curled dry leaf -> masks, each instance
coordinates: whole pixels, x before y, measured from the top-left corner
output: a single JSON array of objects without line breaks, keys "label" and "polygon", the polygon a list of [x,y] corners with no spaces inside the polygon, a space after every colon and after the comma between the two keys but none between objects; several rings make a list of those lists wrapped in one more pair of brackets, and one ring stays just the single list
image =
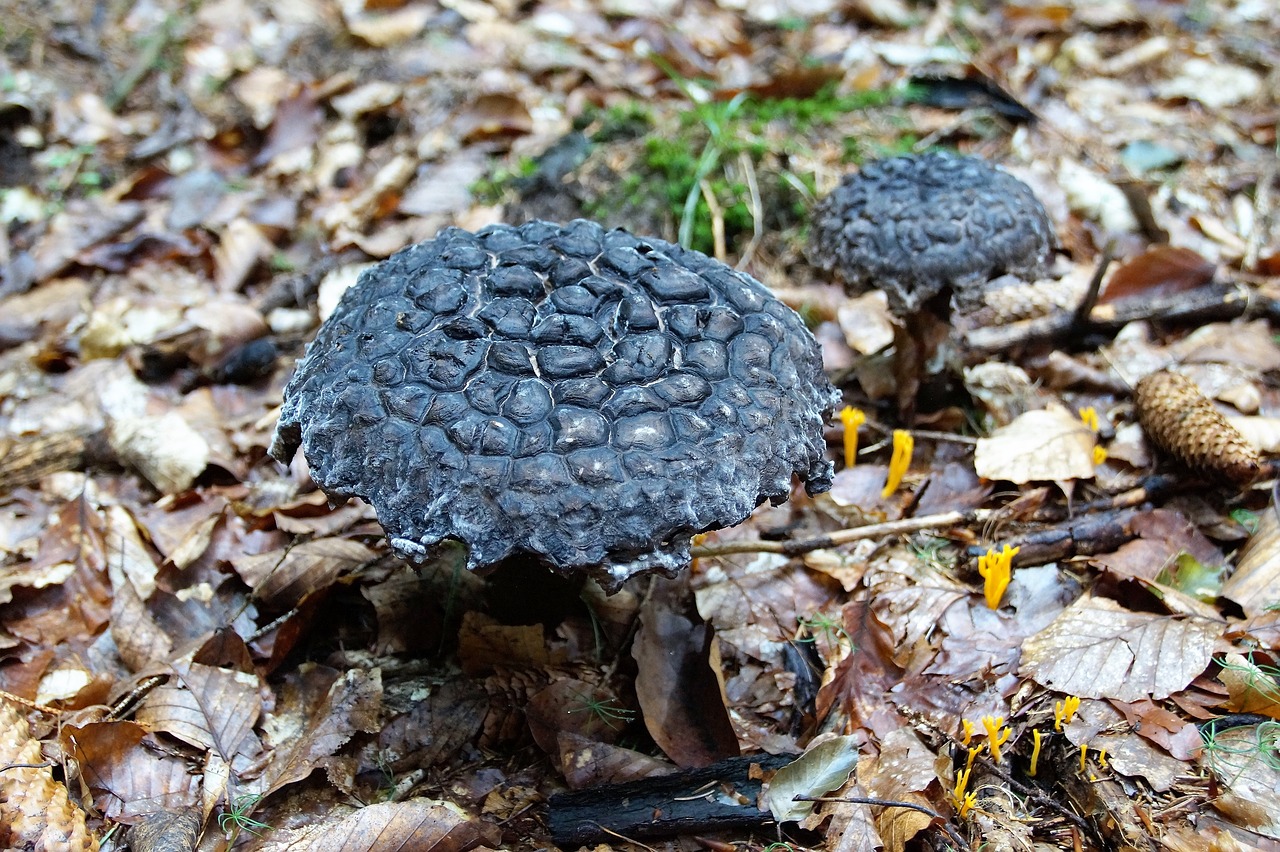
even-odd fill
[{"label": "curled dry leaf", "polygon": [[1274,759],[1274,743],[1269,741],[1266,731],[1271,722],[1214,732],[1202,752],[1200,765],[1212,772],[1225,790],[1211,800],[1212,805],[1239,825],[1271,838],[1280,839],[1280,798],[1275,794],[1280,787],[1280,769]]},{"label": "curled dry leaf", "polygon": [[980,439],[976,447],[974,463],[979,476],[993,480],[1007,480],[1020,485],[1034,480],[1060,482],[1079,479],[1091,479],[1094,475],[1093,451],[1096,444],[1096,434],[1079,419],[1058,404],[1022,414],[1007,426],[997,430],[988,438]]},{"label": "curled dry leaf", "polygon": [[1192,380],[1178,373],[1163,370],[1149,374],[1139,381],[1134,391],[1134,400],[1138,418],[1144,429],[1156,445],[1194,470],[1217,479],[1240,484],[1248,483],[1258,475],[1260,464],[1258,453],[1213,405]]},{"label": "curled dry leaf", "polygon": [[1225,655],[1223,669],[1217,678],[1227,687],[1229,694],[1228,709],[1236,712],[1261,714],[1280,720],[1280,687],[1272,672],[1265,671],[1254,661],[1238,653]]},{"label": "curled dry leaf", "polygon": [[1129,611],[1109,599],[1085,596],[1074,603],[1043,631],[1025,640],[1020,671],[1045,687],[1076,696],[1132,701],[1147,698],[1162,699],[1184,688],[1205,669],[1224,627],[1200,618],[1184,618]]},{"label": "curled dry leaf", "polygon": [[1240,553],[1235,571],[1224,582],[1220,593],[1240,605],[1248,617],[1255,617],[1262,614],[1276,602],[1280,585],[1280,522],[1277,518],[1276,507],[1272,504],[1260,516],[1257,528]]},{"label": "curled dry leaf", "polygon": [[210,452],[209,444],[174,410],[158,416],[119,417],[112,420],[108,433],[109,443],[118,457],[139,472],[161,492],[171,494],[189,489],[208,463]]},{"label": "curled dry leaf", "polygon": [[682,581],[657,581],[664,591],[653,595],[641,612],[641,626],[635,640],[632,652],[638,666],[636,690],[646,726],[654,740],[671,759],[682,767],[706,766],[739,753],[738,741],[727,711],[718,672],[711,669],[710,650],[714,638],[709,625],[683,611],[683,596],[674,590],[683,588]]}]

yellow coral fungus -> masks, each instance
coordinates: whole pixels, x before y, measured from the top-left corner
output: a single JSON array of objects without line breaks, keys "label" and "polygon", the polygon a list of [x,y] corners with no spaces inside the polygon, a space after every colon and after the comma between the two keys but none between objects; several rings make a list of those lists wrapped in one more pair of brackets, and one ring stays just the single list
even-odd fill
[{"label": "yellow coral fungus", "polygon": [[1100,465],[1106,461],[1108,457],[1108,454],[1106,449],[1100,445],[1095,445],[1093,452],[1093,462],[1095,467]]},{"label": "yellow coral fungus", "polygon": [[1011,729],[1004,726],[1004,718],[987,715],[982,718],[982,722],[987,734],[987,743],[993,762],[998,763],[1002,760],[1001,748],[1011,735]]},{"label": "yellow coral fungus", "polygon": [[999,554],[992,548],[983,556],[979,558],[978,572],[984,579],[984,594],[989,609],[997,609],[1010,582],[1012,558],[1019,552],[1020,548],[1006,545]]},{"label": "yellow coral fungus", "polygon": [[1038,760],[1040,754],[1042,743],[1042,737],[1041,732],[1037,729],[1033,729],[1033,749],[1030,762],[1029,773],[1031,777],[1035,777],[1037,772]]},{"label": "yellow coral fungus", "polygon": [[903,477],[910,465],[914,447],[914,438],[907,430],[893,430],[893,450],[887,480],[882,493],[882,498],[888,498],[897,490],[901,483]]},{"label": "yellow coral fungus", "polygon": [[1076,696],[1069,696],[1061,701],[1055,701],[1054,706],[1055,731],[1061,732],[1064,724],[1069,724],[1078,710],[1081,702],[1080,698]]},{"label": "yellow coral fungus", "polygon": [[961,740],[961,744],[967,747],[971,741],[976,729],[975,725],[969,719],[962,719],[962,727],[963,731]]},{"label": "yellow coral fungus", "polygon": [[858,429],[866,420],[865,413],[860,409],[845,405],[840,414],[840,418],[844,429],[843,438],[845,467],[851,467],[855,465],[858,446]]},{"label": "yellow coral fungus", "polygon": [[1083,423],[1094,432],[1099,431],[1099,420],[1094,406],[1079,408],[1078,413]]}]

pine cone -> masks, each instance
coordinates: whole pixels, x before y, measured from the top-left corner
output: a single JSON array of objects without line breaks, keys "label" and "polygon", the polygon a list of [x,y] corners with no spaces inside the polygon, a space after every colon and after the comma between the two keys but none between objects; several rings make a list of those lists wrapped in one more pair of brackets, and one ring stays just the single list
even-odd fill
[{"label": "pine cone", "polygon": [[10,849],[28,849],[37,852],[95,852],[100,848],[97,839],[87,830],[83,811],[70,801],[67,788],[53,779],[49,768],[35,766],[46,762],[38,742],[31,737],[26,719],[10,704],[0,699],[0,767],[6,767],[0,774],[0,846]]},{"label": "pine cone", "polygon": [[1261,460],[1257,451],[1224,417],[1191,379],[1175,372],[1157,371],[1140,380],[1134,390],[1134,399],[1139,421],[1147,434],[1157,446],[1201,474],[1236,484],[1246,484],[1256,478],[1261,468]]}]

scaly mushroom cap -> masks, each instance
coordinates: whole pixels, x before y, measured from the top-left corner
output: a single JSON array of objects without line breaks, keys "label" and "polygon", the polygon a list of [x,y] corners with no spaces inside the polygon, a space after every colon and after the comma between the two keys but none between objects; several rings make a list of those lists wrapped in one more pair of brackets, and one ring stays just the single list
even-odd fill
[{"label": "scaly mushroom cap", "polygon": [[430,545],[449,537],[469,545],[469,568],[484,568],[515,554],[534,555],[562,573],[589,572],[611,590],[639,571],[674,573],[688,564],[690,535],[739,523],[765,498],[782,503],[798,473],[811,493],[829,489],[832,473],[821,430],[840,399],[823,373],[818,347],[798,316],[755,280],[697,252],[579,220],[563,226],[537,221],[517,227],[497,224],[474,233],[452,228],[367,270],[320,329],[288,384],[271,455],[287,462],[301,444],[316,482],[332,497],[359,496],[372,504],[397,553],[420,560]]},{"label": "scaly mushroom cap", "polygon": [[898,315],[910,314],[947,288],[962,302],[988,281],[1006,274],[1029,280],[1044,271],[1054,244],[1052,224],[1046,211],[1025,183],[979,159],[942,153],[929,153],[871,162],[845,179],[816,207],[809,255],[817,267],[839,275],[852,290],[882,289],[888,295],[891,307]]}]

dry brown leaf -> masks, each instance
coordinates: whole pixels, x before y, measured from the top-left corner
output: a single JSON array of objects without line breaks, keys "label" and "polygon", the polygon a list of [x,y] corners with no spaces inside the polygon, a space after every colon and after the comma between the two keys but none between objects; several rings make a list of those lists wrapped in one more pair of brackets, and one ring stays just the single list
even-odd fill
[{"label": "dry brown leaf", "polygon": [[1268,837],[1280,840],[1280,772],[1274,760],[1274,734],[1268,735],[1266,731],[1272,722],[1217,731],[1203,750],[1200,765],[1211,772],[1225,789],[1210,803],[1237,825]]},{"label": "dry brown leaf", "polygon": [[1130,701],[1146,698],[1164,698],[1186,686],[1207,667],[1224,626],[1197,618],[1183,618],[1132,612],[1108,599],[1085,596],[1074,603],[1049,626],[1024,642],[1020,672],[1046,687],[1072,695]]},{"label": "dry brown leaf", "polygon": [[974,465],[979,476],[992,480],[1007,480],[1019,485],[1034,481],[1062,482],[1080,479],[1091,479],[1094,475],[1094,450],[1097,435],[1079,419],[1055,403],[1044,409],[1025,413],[987,438],[979,439],[975,452]]},{"label": "dry brown leaf", "polygon": [[[1087,745],[1090,750],[1106,750],[1108,763],[1118,772],[1129,777],[1142,777],[1156,790],[1163,792],[1170,790],[1179,779],[1189,773],[1192,768],[1185,761],[1174,758],[1162,747],[1157,747],[1138,733],[1133,722],[1151,715],[1149,711],[1143,714],[1139,708],[1116,708],[1106,701],[1083,700],[1074,719],[1064,729],[1068,740],[1077,747]],[[1122,716],[1122,710],[1130,711]]]},{"label": "dry brown leaf", "polygon": [[193,663],[176,666],[169,683],[152,690],[137,712],[138,722],[151,731],[163,731],[197,748],[216,751],[227,763],[240,756],[251,757],[261,749],[252,731],[262,711],[259,679],[254,675],[227,669]]},{"label": "dry brown leaf", "polygon": [[638,751],[604,743],[569,732],[561,731],[557,736],[559,764],[566,781],[572,789],[579,790],[603,784],[617,784],[667,774],[676,771],[674,766]]},{"label": "dry brown leaf", "polygon": [[[864,760],[858,769],[858,782],[871,796],[896,801],[907,801],[929,807],[929,800],[923,793],[931,785],[951,776],[950,760],[931,751],[911,728],[904,727],[890,733],[882,739],[880,753]],[[884,840],[886,850],[900,852],[910,840],[928,827],[931,821],[927,815],[915,810],[900,808],[885,808],[875,818],[877,831]]]},{"label": "dry brown leaf", "polygon": [[311,820],[305,828],[275,832],[265,841],[254,847],[263,852],[369,852],[374,850],[411,849],[423,852],[463,852],[484,845],[495,845],[501,842],[501,834],[496,828],[475,818],[451,802],[418,798],[405,801],[371,805],[339,817]]},{"label": "dry brown leaf", "polygon": [[543,668],[553,663],[553,657],[546,643],[541,625],[504,625],[476,611],[465,613],[458,637],[460,659],[464,673],[474,676],[505,668]]},{"label": "dry brown leaf", "polygon": [[232,562],[243,580],[263,600],[273,605],[288,608],[295,606],[308,595],[326,588],[345,572],[350,572],[375,558],[374,552],[358,542],[339,538],[324,538],[302,543],[295,547],[239,557]]},{"label": "dry brown leaf", "polygon": [[[272,761],[264,772],[264,796],[289,784],[302,780],[318,767],[323,759],[335,753],[358,731],[377,733],[380,726],[379,716],[382,703],[381,671],[375,668],[368,672],[355,668],[333,680],[326,695],[316,697],[321,701],[312,701],[313,695],[296,695],[297,704],[279,708],[273,719],[275,731],[288,732],[286,741],[271,743],[275,750]],[[313,682],[304,684],[308,692],[318,684]],[[295,728],[285,725],[285,715]]]},{"label": "dry brown leaf", "polygon": [[377,738],[378,758],[388,770],[396,772],[434,765],[449,758],[474,741],[488,710],[489,698],[481,687],[471,680],[459,678],[441,684],[432,690],[428,696],[415,702],[409,710],[384,724]]},{"label": "dry brown leaf", "polygon": [[1264,671],[1252,660],[1238,653],[1232,653],[1225,656],[1223,669],[1217,678],[1227,687],[1229,694],[1227,708],[1235,712],[1261,714],[1280,720],[1280,689],[1273,672]]},{"label": "dry brown leaf", "polygon": [[1140,296],[1150,298],[1188,291],[1212,282],[1217,265],[1190,249],[1166,245],[1156,245],[1119,266],[1107,281],[1099,299],[1099,303]]},{"label": "dry brown leaf", "polygon": [[550,755],[559,755],[561,746],[557,736],[562,733],[570,733],[602,743],[614,743],[636,712],[620,703],[618,697],[605,687],[567,677],[555,680],[549,685],[530,696],[525,712],[534,741]]}]

